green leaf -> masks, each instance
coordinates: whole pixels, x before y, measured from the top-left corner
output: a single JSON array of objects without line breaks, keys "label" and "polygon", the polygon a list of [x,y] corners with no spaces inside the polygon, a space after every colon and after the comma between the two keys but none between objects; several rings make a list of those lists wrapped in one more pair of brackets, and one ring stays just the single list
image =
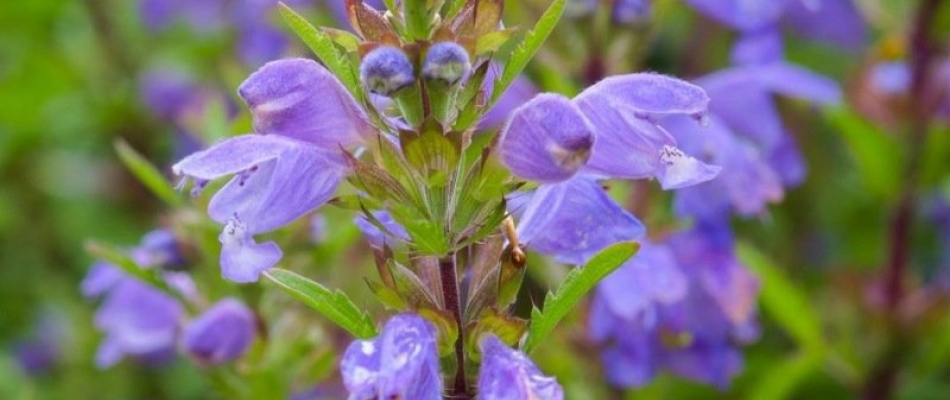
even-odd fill
[{"label": "green leaf", "polygon": [[527,338],[523,347],[524,352],[530,353],[552,332],[555,327],[595,285],[636,254],[641,246],[635,242],[620,242],[606,248],[592,257],[584,267],[576,268],[570,272],[555,293],[548,293],[544,301],[543,310],[533,309]]},{"label": "green leaf", "polygon": [[267,278],[279,286],[284,291],[325,316],[332,321],[358,338],[364,339],[373,337],[377,333],[375,324],[368,314],[359,309],[352,300],[341,291],[334,292],[316,282],[310,280],[291,271],[278,268],[274,268],[263,273]]},{"label": "green leaf", "polygon": [[489,109],[500,97],[511,83],[518,77],[546,40],[562,16],[567,0],[555,0],[544,13],[534,28],[526,34],[522,42],[514,51],[511,58],[505,66],[502,76],[495,83],[491,100],[485,109]]},{"label": "green leaf", "polygon": [[821,357],[808,353],[799,353],[783,361],[774,363],[767,369],[761,372],[760,377],[751,387],[746,398],[750,400],[779,400],[789,398],[795,388],[810,374],[821,366]]},{"label": "green leaf", "polygon": [[317,29],[285,4],[279,2],[279,12],[297,36],[302,39],[320,60],[343,84],[356,98],[363,98],[355,68],[344,56],[335,45],[331,37],[327,34]]},{"label": "green leaf", "polygon": [[903,178],[902,174],[904,162],[899,142],[894,135],[883,131],[849,109],[842,107],[826,109],[825,115],[841,134],[856,163],[857,167],[868,190],[886,199],[895,199],[899,193]]},{"label": "green leaf", "polygon": [[136,178],[154,194],[168,205],[176,206],[182,204],[182,198],[178,192],[169,184],[165,176],[154,166],[150,162],[137,152],[122,139],[118,139],[114,142],[114,146],[122,162]]},{"label": "green leaf", "polygon": [[794,284],[785,273],[771,262],[768,258],[746,243],[738,243],[737,248],[738,258],[762,280],[760,298],[764,309],[782,328],[788,332],[805,351],[820,354],[825,349],[825,343],[818,314],[809,302],[807,295]]}]

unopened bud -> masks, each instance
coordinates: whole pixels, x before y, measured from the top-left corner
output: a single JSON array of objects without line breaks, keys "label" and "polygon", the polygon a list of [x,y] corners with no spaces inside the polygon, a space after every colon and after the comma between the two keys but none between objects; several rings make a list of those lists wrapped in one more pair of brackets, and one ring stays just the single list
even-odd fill
[{"label": "unopened bud", "polygon": [[437,79],[450,83],[454,83],[464,76],[471,66],[468,53],[466,50],[456,43],[452,42],[441,42],[431,46],[428,50],[422,70],[423,76],[428,79]]},{"label": "unopened bud", "polygon": [[363,59],[359,69],[362,82],[371,92],[383,95],[388,95],[414,82],[414,72],[413,67],[405,53],[399,48],[388,46],[383,46],[370,51]]}]

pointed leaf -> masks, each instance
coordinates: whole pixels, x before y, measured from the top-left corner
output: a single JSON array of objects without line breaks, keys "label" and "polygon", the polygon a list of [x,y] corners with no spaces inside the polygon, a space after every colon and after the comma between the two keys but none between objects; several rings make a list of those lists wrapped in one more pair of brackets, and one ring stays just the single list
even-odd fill
[{"label": "pointed leaf", "polygon": [[278,268],[273,268],[263,273],[267,278],[276,284],[287,293],[323,315],[358,338],[365,339],[375,336],[377,332],[376,327],[370,316],[358,308],[353,301],[342,292],[338,290],[334,292],[314,281],[310,280],[291,271]]},{"label": "pointed leaf", "polygon": [[522,42],[514,51],[510,60],[506,63],[502,76],[495,83],[491,100],[488,109],[498,100],[512,82],[518,77],[546,40],[562,16],[565,6],[566,0],[555,0],[544,13],[535,27],[526,34]]},{"label": "pointed leaf", "polygon": [[297,13],[283,3],[279,3],[279,12],[298,37],[304,41],[317,57],[343,84],[358,99],[364,98],[357,76],[356,69],[344,56],[334,44],[329,35],[318,30]]},{"label": "pointed leaf", "polygon": [[544,301],[543,311],[536,308],[532,311],[529,330],[523,349],[527,353],[532,352],[553,330],[560,320],[564,318],[591,289],[599,282],[636,254],[640,246],[635,242],[621,242],[607,247],[595,255],[582,268],[576,268],[568,274],[561,286],[553,293],[549,292]]},{"label": "pointed leaf", "polygon": [[122,139],[118,139],[114,142],[114,146],[118,154],[120,159],[132,174],[148,189],[168,205],[176,206],[182,204],[182,198],[178,192],[170,185],[164,175],[146,159],[137,152]]}]

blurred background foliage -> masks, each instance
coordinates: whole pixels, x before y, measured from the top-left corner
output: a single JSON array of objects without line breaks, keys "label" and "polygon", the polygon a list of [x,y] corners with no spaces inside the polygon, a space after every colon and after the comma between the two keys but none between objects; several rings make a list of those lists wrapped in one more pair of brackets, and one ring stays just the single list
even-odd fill
[{"label": "blurred background foliage", "polygon": [[[146,30],[138,2],[123,0],[0,1],[0,349],[0,399],[204,399],[215,380],[204,378],[187,359],[159,369],[128,362],[101,372],[91,361],[101,335],[92,328],[93,305],[81,297],[77,287],[92,260],[83,248],[88,238],[129,247],[153,227],[196,217],[186,211],[171,212],[120,163],[113,144],[121,139],[167,173],[169,164],[199,143],[250,130],[249,118],[235,100],[234,89],[255,68],[236,54],[233,28],[204,32],[180,21],[164,30]],[[898,107],[866,108],[869,67],[884,60],[907,59],[917,0],[858,0],[872,34],[862,52],[852,53],[787,35],[787,58],[841,82],[848,101],[837,108],[819,110],[784,100],[780,104],[786,124],[804,150],[809,178],[761,217],[737,221],[741,256],[763,281],[761,340],[745,349],[745,369],[728,390],[721,391],[665,375],[645,388],[618,395],[603,390],[598,368],[578,368],[585,353],[569,350],[571,340],[583,335],[583,315],[577,315],[556,334],[564,346],[552,345],[536,354],[541,368],[559,377],[571,399],[626,396],[631,399],[812,399],[876,398],[876,381],[893,380],[893,399],[950,399],[950,251],[930,210],[931,199],[950,199],[950,126],[945,119],[930,125],[921,153],[908,148],[908,123],[893,120]],[[734,34],[674,0],[657,0],[653,18],[643,26],[622,33],[622,49],[597,49],[612,55],[608,73],[653,70],[690,79],[726,66]],[[371,296],[356,274],[333,272],[356,256],[342,251],[359,238],[346,213],[330,210],[323,217],[324,241],[314,249],[305,246],[312,227],[308,220],[283,235],[296,236],[305,252],[287,262],[323,271],[313,273],[330,287],[354,287],[353,298],[364,299]],[[565,19],[528,73],[539,88],[573,94],[584,87],[583,52],[608,32]],[[917,192],[904,297],[894,310],[883,298],[895,208],[908,187],[904,165],[909,157],[920,157],[920,180],[909,189]],[[170,69],[189,77],[218,97],[183,117],[169,118],[149,107],[143,93],[143,77],[156,68]],[[543,9],[544,1],[508,1],[509,26],[527,27]],[[48,335],[56,345],[43,368],[32,369],[17,356]],[[334,374],[332,351],[316,358],[300,376],[315,379]],[[333,341],[311,334],[283,347],[312,353]],[[943,7],[933,27],[945,53],[950,31],[950,7]],[[294,315],[285,298],[264,298],[258,306],[270,309],[275,324],[280,314]],[[207,283],[211,290],[256,298],[261,288],[235,288],[223,283]],[[215,257],[200,258],[202,282],[214,281],[217,273]],[[310,7],[304,14],[317,23],[335,24],[326,10]],[[196,222],[197,235],[214,246],[216,232]],[[657,216],[641,216],[647,222],[672,218],[669,209],[660,209]],[[291,38],[288,54],[305,55],[300,44]],[[264,15],[277,29],[284,29],[277,15]],[[274,362],[268,374],[280,374],[282,365]],[[310,331],[286,321],[299,333]]]}]

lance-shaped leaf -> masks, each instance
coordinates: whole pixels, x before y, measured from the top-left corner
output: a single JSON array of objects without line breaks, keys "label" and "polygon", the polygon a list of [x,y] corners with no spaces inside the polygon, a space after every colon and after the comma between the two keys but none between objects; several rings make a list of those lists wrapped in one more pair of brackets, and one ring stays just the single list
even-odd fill
[{"label": "lance-shaped leaf", "polygon": [[338,290],[334,292],[314,281],[310,280],[291,271],[278,268],[273,268],[263,273],[267,278],[276,284],[287,293],[323,315],[358,338],[369,338],[377,335],[376,327],[370,316],[358,308],[353,301],[342,292]]},{"label": "lance-shaped leaf", "polygon": [[182,204],[182,200],[180,195],[173,187],[169,185],[165,177],[144,157],[137,152],[123,140],[119,139],[114,142],[114,146],[122,162],[134,176],[154,194],[167,204],[174,206]]},{"label": "lance-shaped leaf", "polygon": [[502,76],[495,83],[491,100],[488,108],[498,100],[512,82],[518,77],[546,40],[562,16],[567,0],[554,0],[542,16],[534,28],[526,34],[524,40],[514,51],[510,59],[505,66]]},{"label": "lance-shaped leaf", "polygon": [[543,311],[536,308],[533,309],[528,335],[523,347],[524,353],[530,353],[551,333],[559,321],[565,317],[570,310],[574,309],[579,301],[600,281],[636,254],[640,246],[635,242],[621,242],[607,247],[593,256],[582,268],[577,268],[570,272],[555,293],[548,293],[544,300]]},{"label": "lance-shaped leaf", "polygon": [[317,29],[285,4],[279,3],[279,12],[294,32],[314,53],[317,57],[343,84],[355,97],[361,100],[364,96],[359,84],[356,68],[344,56],[335,45],[329,35]]}]

